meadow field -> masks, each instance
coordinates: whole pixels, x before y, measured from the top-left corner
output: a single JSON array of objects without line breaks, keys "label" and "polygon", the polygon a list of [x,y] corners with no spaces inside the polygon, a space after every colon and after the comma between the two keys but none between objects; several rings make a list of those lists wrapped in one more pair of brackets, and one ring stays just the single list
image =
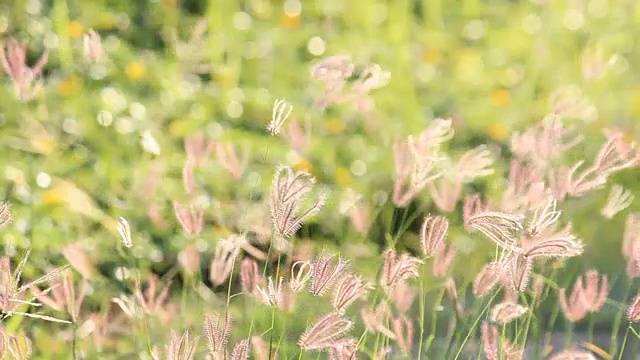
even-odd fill
[{"label": "meadow field", "polygon": [[168,360],[315,359],[552,359],[639,359],[640,339],[640,204],[634,197],[640,188],[640,42],[640,2],[627,0],[3,0],[0,7],[0,359],[164,359]]}]

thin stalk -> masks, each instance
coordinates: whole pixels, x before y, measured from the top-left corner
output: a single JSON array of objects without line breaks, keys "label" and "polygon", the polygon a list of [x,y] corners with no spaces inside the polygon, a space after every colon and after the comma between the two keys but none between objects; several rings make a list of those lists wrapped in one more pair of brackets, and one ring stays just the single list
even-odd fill
[{"label": "thin stalk", "polygon": [[374,354],[373,358],[377,359],[378,358],[378,354],[379,344],[381,338],[381,334],[379,332],[376,334],[376,338],[374,348]]},{"label": "thin stalk", "polygon": [[[138,261],[133,255],[131,249],[125,249],[126,257],[132,269],[134,270],[137,282],[141,284],[140,273],[139,269],[140,269]],[[142,314],[141,320],[145,334],[146,338],[147,345],[147,349],[148,353],[152,353],[151,338],[149,332],[148,320],[146,314]]]},{"label": "thin stalk", "polygon": [[499,340],[498,353],[499,359],[502,360],[503,358],[504,343],[506,334],[506,324],[503,324],[501,330],[501,335]]},{"label": "thin stalk", "polygon": [[565,341],[565,348],[567,348],[571,345],[573,336],[574,328],[575,328],[574,323],[568,320],[565,320],[565,330],[566,334]]},{"label": "thin stalk", "polygon": [[594,322],[595,324],[594,317],[595,317],[594,314],[591,314],[589,319],[588,326],[588,341],[589,343],[593,343],[594,331]]},{"label": "thin stalk", "polygon": [[[420,341],[418,351],[418,360],[422,360],[422,352],[424,340],[424,332],[425,328],[424,324],[425,320],[425,293],[424,274],[421,274],[424,276],[420,276],[420,296],[419,294],[420,302],[419,308],[420,324]],[[423,272],[425,267],[423,263],[422,268]]]},{"label": "thin stalk", "polygon": [[623,357],[629,332],[631,325],[628,325],[626,330],[625,333],[625,337],[624,335],[622,346],[619,353],[618,360],[621,360]]},{"label": "thin stalk", "polygon": [[[269,359],[272,360],[273,348],[274,331],[273,331],[275,324],[275,314],[276,306],[273,306],[272,313],[271,325],[270,330],[269,353]],[[280,262],[281,260],[281,254],[278,255],[278,256],[275,275],[277,284],[279,277]]]},{"label": "thin stalk", "polygon": [[[609,354],[615,355],[617,351],[618,345],[618,332],[625,312],[622,310],[618,312],[618,313],[614,321],[610,343]],[[632,280],[628,278],[626,281],[627,285],[625,288],[625,292],[622,298],[622,302],[625,304],[627,303],[629,295],[632,285]]]},{"label": "thin stalk", "polygon": [[74,321],[72,325],[72,337],[73,335],[72,344],[72,359],[75,360],[77,359],[76,352],[77,354],[77,323]]},{"label": "thin stalk", "polygon": [[545,336],[544,344],[542,348],[543,349],[547,348],[548,347],[550,343],[555,322],[559,314],[560,310],[559,306],[556,306],[553,312],[549,321],[548,330]]},{"label": "thin stalk", "polygon": [[437,310],[441,305],[442,300],[444,296],[446,289],[443,287],[440,292],[438,296],[437,300],[434,306],[432,315],[431,324],[431,332],[427,340],[427,344],[425,348],[425,352],[429,350],[435,338],[436,331],[437,327],[437,322],[438,318],[436,314],[437,314]]},{"label": "thin stalk", "polygon": [[487,303],[487,304],[483,309],[472,325],[471,329],[470,329],[462,343],[454,359],[455,360],[457,360],[460,356],[466,343],[469,339],[474,330],[477,326],[485,312],[488,310],[493,301],[497,296],[501,288],[499,288],[490,299]]},{"label": "thin stalk", "polygon": [[424,207],[421,207],[415,211],[412,215],[407,218],[405,215],[406,215],[406,211],[405,209],[405,214],[403,214],[403,216],[400,226],[396,235],[395,239],[397,239],[405,233],[409,228],[415,219],[416,219],[424,213]]},{"label": "thin stalk", "polygon": [[273,335],[274,331],[273,331],[275,324],[275,311],[276,307],[274,306],[272,307],[271,322],[270,328],[269,353],[269,358],[270,360],[272,359],[273,349]]},{"label": "thin stalk", "polygon": [[[278,349],[280,349],[283,341],[285,337],[287,323],[288,317],[284,317],[282,326],[280,334],[280,337],[278,341]],[[284,358],[288,358],[288,347],[284,347],[284,355],[283,353]]]},{"label": "thin stalk", "polygon": [[524,337],[521,345],[523,349],[526,348],[526,345],[532,318],[533,318],[533,304],[532,304],[528,306],[529,308],[528,314],[525,327],[523,331],[521,331],[524,335]]}]

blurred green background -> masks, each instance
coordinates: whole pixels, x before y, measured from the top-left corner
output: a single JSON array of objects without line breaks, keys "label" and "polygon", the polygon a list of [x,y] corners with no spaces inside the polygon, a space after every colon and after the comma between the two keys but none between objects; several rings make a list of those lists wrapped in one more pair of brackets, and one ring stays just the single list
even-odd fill
[{"label": "blurred green background", "polygon": [[[422,129],[434,117],[453,117],[456,134],[451,145],[453,151],[488,141],[506,153],[509,135],[532,124],[554,109],[563,113],[567,123],[589,138],[573,155],[578,158],[595,154],[604,127],[619,127],[631,137],[637,134],[640,93],[635,71],[639,56],[634,35],[640,25],[640,5],[633,1],[332,1],[100,1],[14,1],[0,4],[0,38],[16,37],[28,45],[30,64],[38,58],[45,47],[50,50],[42,91],[28,104],[16,101],[8,77],[2,77],[0,113],[7,199],[13,203],[17,226],[6,236],[8,246],[56,249],[68,242],[90,237],[93,248],[106,249],[112,247],[113,218],[123,215],[149,236],[161,250],[183,247],[168,201],[182,200],[181,169],[184,162],[183,138],[196,132],[234,143],[239,154],[250,153],[249,176],[235,183],[218,164],[209,164],[200,176],[213,205],[207,217],[224,225],[229,201],[265,195],[275,166],[282,163],[309,170],[338,195],[348,186],[364,194],[370,202],[390,193],[392,177],[391,142]],[[375,62],[391,73],[390,85],[374,92],[375,109],[365,113],[343,104],[315,113],[312,104],[321,89],[309,76],[309,66],[322,57],[349,52],[360,67]],[[276,98],[285,98],[295,106],[291,121],[311,120],[313,138],[306,150],[294,153],[282,139],[265,136],[272,104]],[[595,208],[581,205],[604,199],[576,199],[577,232],[597,245],[618,242],[620,220],[615,225],[616,230],[596,228],[596,224],[579,221]],[[106,57],[99,64],[91,64],[82,56],[82,37],[90,27],[100,33]],[[167,228],[151,230],[144,211],[151,202],[157,203]],[[161,146],[160,155],[145,153],[140,144],[141,134],[148,130]],[[145,194],[144,180],[155,166],[161,182],[156,194]],[[500,173],[486,182],[488,195],[501,189]],[[341,238],[341,229],[329,229],[325,231]],[[631,173],[623,180],[636,182]]]}]

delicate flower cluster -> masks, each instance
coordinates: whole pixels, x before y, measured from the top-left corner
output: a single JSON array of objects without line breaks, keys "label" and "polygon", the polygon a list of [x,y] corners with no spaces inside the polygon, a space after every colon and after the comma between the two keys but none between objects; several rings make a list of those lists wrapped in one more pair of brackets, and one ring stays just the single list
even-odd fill
[{"label": "delicate flower cluster", "polygon": [[274,229],[280,237],[287,238],[293,235],[302,225],[307,220],[319,212],[324,205],[327,195],[321,192],[316,202],[311,207],[299,214],[299,209],[306,194],[310,192],[315,180],[311,175],[303,171],[294,172],[291,168],[285,167],[280,167],[277,171],[273,182],[270,201],[271,217]]},{"label": "delicate flower cluster", "polygon": [[581,61],[581,69],[584,80],[593,81],[603,78],[611,67],[616,63],[619,58],[620,57],[616,54],[610,56],[606,55],[603,47],[599,45],[595,46],[590,46],[585,48],[582,54]]},{"label": "delicate flower cluster", "polygon": [[[549,104],[551,112],[563,119],[579,119],[588,122],[595,120],[598,114],[597,108],[583,93],[581,89],[576,85],[569,85],[560,87],[553,91],[549,97]],[[586,53],[583,59],[583,74],[586,74],[585,78],[591,76],[589,67],[596,63]]]},{"label": "delicate flower cluster", "polygon": [[398,256],[394,249],[388,249],[384,254],[384,258],[383,271],[381,279],[382,285],[387,288],[392,288],[396,285],[410,278],[419,277],[418,268],[422,261],[405,253]]},{"label": "delicate flower cluster", "polygon": [[501,339],[499,331],[497,327],[486,322],[484,322],[481,327],[481,340],[484,353],[488,360],[496,360],[500,359],[515,360],[519,360],[523,359],[523,349],[521,349],[507,340]]},{"label": "delicate flower cluster", "polygon": [[430,194],[435,204],[440,211],[447,212],[453,211],[461,195],[464,184],[470,182],[479,177],[488,176],[494,172],[490,167],[493,163],[493,159],[486,145],[482,145],[468,151],[450,167],[446,169],[442,176],[427,184]]},{"label": "delicate flower cluster", "polygon": [[623,237],[622,248],[622,254],[627,260],[626,274],[631,278],[640,277],[640,213],[632,213],[627,216]]},{"label": "delicate flower cluster", "polygon": [[[560,212],[556,211],[555,201],[551,200],[543,207],[536,210],[526,230],[522,224],[524,216],[492,211],[483,211],[469,217],[467,223],[470,228],[481,232],[495,243],[504,255],[491,267],[491,271],[497,271],[499,277],[515,291],[523,291],[527,286],[530,276],[534,259],[539,258],[573,257],[580,255],[583,251],[583,245],[568,231],[549,233],[546,229],[551,229],[560,216]],[[487,280],[477,278],[473,290],[479,294],[484,294],[488,291],[487,286],[493,286],[497,282],[487,281],[493,278],[487,276],[488,267],[482,274]]]},{"label": "delicate flower cluster", "polygon": [[519,317],[523,315],[527,312],[528,308],[513,302],[509,301],[505,301],[494,306],[491,312],[491,320],[498,323],[503,325],[509,323]]},{"label": "delicate flower cluster", "polygon": [[275,101],[272,111],[272,118],[267,130],[269,130],[272,135],[278,135],[284,123],[287,119],[291,113],[293,107],[283,99]]},{"label": "delicate flower cluster", "polygon": [[601,214],[605,217],[609,219],[613,218],[619,212],[630,206],[634,199],[634,195],[630,191],[625,189],[621,186],[617,184],[613,184],[605,205],[601,211]]},{"label": "delicate flower cluster", "polygon": [[[365,113],[370,113],[374,107],[374,102],[369,94],[373,90],[383,87],[390,81],[391,76],[390,72],[384,70],[377,64],[371,64],[365,67],[360,73],[356,74],[356,67],[349,55],[336,55],[324,59],[316,63],[311,69],[311,76],[314,80],[322,82],[324,86],[323,92],[314,105],[315,108],[323,109],[332,104],[350,103],[357,111],[361,111]],[[355,75],[354,81],[348,81]]]},{"label": "delicate flower cluster", "polygon": [[83,48],[85,57],[92,63],[98,63],[102,61],[104,53],[100,36],[95,30],[89,28],[89,31],[84,35],[83,40]]},{"label": "delicate flower cluster", "polygon": [[592,270],[586,273],[584,282],[582,277],[579,277],[574,285],[573,290],[569,299],[566,296],[566,289],[562,287],[559,291],[560,306],[566,318],[572,322],[576,322],[582,319],[589,312],[595,313],[599,311],[606,301],[608,290],[608,280],[605,274],[600,281],[598,271]]},{"label": "delicate flower cluster", "polygon": [[[3,319],[13,315],[19,315],[53,322],[68,323],[68,321],[44,315],[29,312],[25,312],[17,310],[22,304],[39,306],[40,304],[25,300],[27,291],[34,288],[38,285],[55,281],[66,267],[57,268],[38,278],[25,284],[20,285],[23,270],[30,253],[28,250],[23,259],[18,265],[18,267],[12,272],[9,256],[0,257],[0,310],[3,314],[0,318]],[[76,307],[73,303],[69,308],[71,313],[76,314]],[[66,298],[72,303],[71,294]]]},{"label": "delicate flower cluster", "polygon": [[5,71],[13,83],[16,95],[19,101],[25,102],[30,100],[35,96],[37,88],[35,82],[38,77],[42,75],[43,70],[48,61],[48,50],[45,50],[33,67],[27,66],[27,59],[26,55],[27,49],[26,45],[19,42],[16,39],[10,38],[6,45],[6,50],[4,45],[0,47],[0,60]]},{"label": "delicate flower cluster", "polygon": [[394,143],[394,185],[392,197],[393,203],[399,207],[404,207],[431,182],[441,176],[444,172],[443,163],[446,159],[440,152],[441,145],[451,139],[454,133],[451,119],[434,119],[422,133],[417,136],[409,136],[405,141]]},{"label": "delicate flower cluster", "polygon": [[424,219],[420,232],[420,235],[423,253],[427,257],[434,256],[439,248],[443,243],[448,231],[449,223],[447,219],[443,216],[429,216]]},{"label": "delicate flower cluster", "polygon": [[207,345],[210,353],[214,358],[216,353],[221,353],[229,340],[231,329],[231,318],[229,313],[227,311],[223,327],[220,321],[220,314],[216,312],[213,316],[206,314],[204,318],[204,334],[207,341]]}]

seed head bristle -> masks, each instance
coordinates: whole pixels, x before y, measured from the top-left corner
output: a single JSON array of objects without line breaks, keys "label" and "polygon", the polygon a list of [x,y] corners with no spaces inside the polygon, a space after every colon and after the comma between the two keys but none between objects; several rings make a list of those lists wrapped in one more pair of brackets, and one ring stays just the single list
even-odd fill
[{"label": "seed head bristle", "polygon": [[324,252],[314,259],[312,263],[311,292],[316,296],[322,296],[327,292],[342,275],[348,266],[348,262],[339,257],[336,264],[332,261],[334,255]]},{"label": "seed head bristle", "polygon": [[240,341],[239,341],[234,347],[231,354],[231,360],[245,360],[249,359],[249,355],[250,345],[249,339],[244,339]]},{"label": "seed head bristle", "polygon": [[332,312],[321,318],[308,328],[301,336],[298,343],[301,348],[305,350],[318,350],[326,348],[336,344],[337,340],[350,331],[353,325],[353,322],[343,317],[337,312]]}]

